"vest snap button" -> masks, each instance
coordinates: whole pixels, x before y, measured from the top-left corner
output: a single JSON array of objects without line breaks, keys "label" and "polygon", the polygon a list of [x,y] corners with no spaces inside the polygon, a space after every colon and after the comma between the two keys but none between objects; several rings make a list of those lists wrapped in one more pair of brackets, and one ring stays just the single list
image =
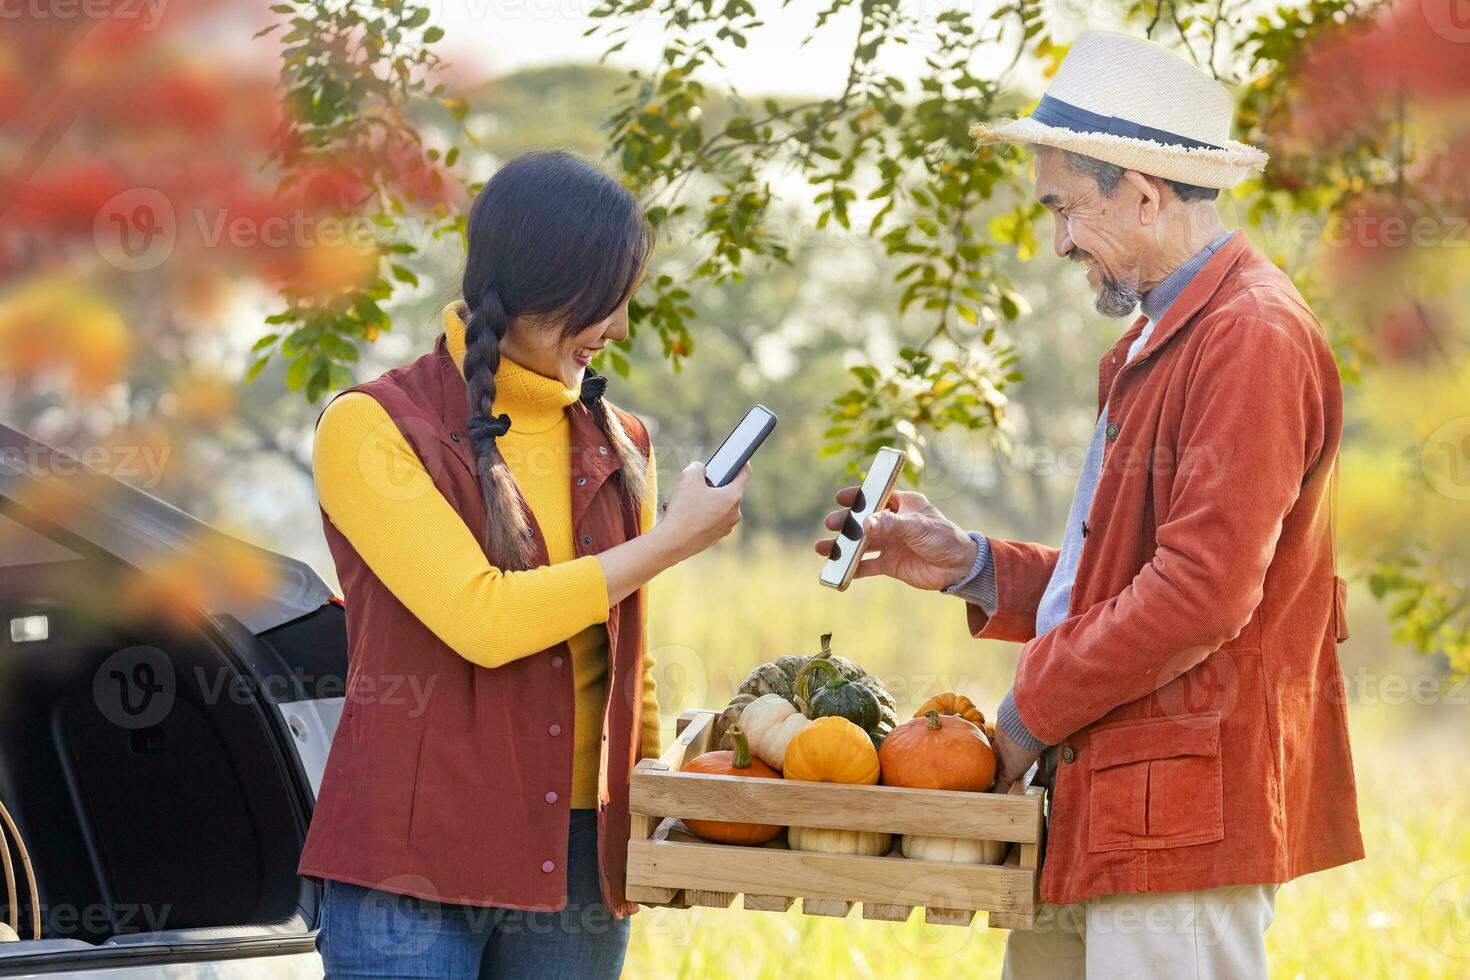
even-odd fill
[{"label": "vest snap button", "polygon": [[1107,440],[1111,442],[1116,440],[1121,429],[1117,423],[1109,423],[1106,428],[1105,433]]},{"label": "vest snap button", "polygon": [[555,655],[551,661],[551,665],[555,668],[559,668],[563,665],[564,661],[563,657],[560,655]]},{"label": "vest snap button", "polygon": [[544,797],[546,804],[556,804],[559,795],[553,791],[548,791]]},{"label": "vest snap button", "polygon": [[553,737],[559,736],[562,730],[560,725],[553,723],[548,728],[548,734]]},{"label": "vest snap button", "polygon": [[541,870],[545,873],[549,874],[555,870],[555,865],[553,861],[548,860],[541,863]]},{"label": "vest snap button", "polygon": [[582,538],[583,543],[588,545],[592,544],[592,537],[589,535],[584,535]]},{"label": "vest snap button", "polygon": [[576,482],[578,486],[582,486],[586,485],[587,481],[587,477],[579,477]]},{"label": "vest snap button", "polygon": [[598,451],[600,455],[607,455],[608,449],[604,446],[599,446]]},{"label": "vest snap button", "polygon": [[1064,763],[1069,764],[1073,763],[1075,760],[1075,751],[1072,746],[1068,745],[1063,747],[1061,753],[1061,758]]},{"label": "vest snap button", "polygon": [[461,441],[461,435],[457,432],[453,432],[451,435],[451,439],[456,442]]}]

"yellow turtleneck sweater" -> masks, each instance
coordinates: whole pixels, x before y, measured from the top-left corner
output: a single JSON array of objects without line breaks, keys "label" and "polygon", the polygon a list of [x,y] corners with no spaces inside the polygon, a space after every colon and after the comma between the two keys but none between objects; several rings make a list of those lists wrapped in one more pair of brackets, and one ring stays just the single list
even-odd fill
[{"label": "yellow turtleneck sweater", "polygon": [[[414,615],[456,652],[477,665],[491,669],[565,641],[570,645],[575,694],[572,808],[596,807],[601,722],[606,695],[608,594],[601,564],[595,557],[576,557],[571,516],[570,425],[564,410],[578,399],[579,392],[503,358],[496,376],[495,412],[511,416],[511,431],[496,441],[544,536],[551,564],[537,569],[507,572],[490,565],[473,531],[434,486],[427,470],[380,404],[366,393],[352,392],[335,399],[321,416],[314,448],[315,481],[323,511],[372,570]],[[642,755],[659,755],[658,708],[645,631]],[[444,315],[447,349],[463,373],[464,325],[450,307]],[[642,509],[644,532],[651,526],[655,511],[654,466],[649,460],[649,498]],[[378,486],[372,474],[395,473],[392,487]]]}]

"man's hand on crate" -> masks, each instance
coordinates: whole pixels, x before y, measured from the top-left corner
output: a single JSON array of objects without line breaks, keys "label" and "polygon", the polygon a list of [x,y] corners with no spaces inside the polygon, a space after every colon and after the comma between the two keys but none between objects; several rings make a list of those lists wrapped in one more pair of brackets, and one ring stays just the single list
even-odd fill
[{"label": "man's hand on crate", "polygon": [[995,731],[994,746],[996,758],[996,775],[992,791],[1006,793],[1014,782],[1024,777],[1041,756],[1041,751],[1022,748],[1008,736],[1003,728],[997,727]]}]

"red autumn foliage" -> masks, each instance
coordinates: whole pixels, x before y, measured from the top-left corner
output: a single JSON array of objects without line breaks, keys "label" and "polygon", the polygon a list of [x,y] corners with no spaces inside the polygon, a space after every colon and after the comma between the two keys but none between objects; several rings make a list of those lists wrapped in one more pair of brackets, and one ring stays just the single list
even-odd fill
[{"label": "red autumn foliage", "polygon": [[1455,15],[1459,0],[1401,0],[1372,23],[1332,32],[1307,52],[1292,72],[1297,94],[1282,137],[1301,140],[1320,149],[1340,142],[1362,128],[1378,128],[1383,114],[1397,111],[1400,98],[1420,112],[1449,106],[1470,96],[1470,20]]},{"label": "red autumn foliage", "polygon": [[[303,276],[322,271],[334,285],[359,273],[360,256],[305,256],[316,247],[333,248],[313,237],[327,220],[336,230],[377,209],[380,194],[391,194],[410,206],[431,207],[456,200],[457,188],[418,143],[390,130],[375,144],[346,144],[334,154],[316,155],[302,171],[300,146],[292,146],[276,77],[278,44],[268,39],[242,49],[249,61],[200,58],[196,40],[251,22],[241,11],[255,11],[256,27],[269,21],[265,0],[171,0],[155,22],[131,2],[127,17],[64,20],[29,14],[23,6],[0,37],[0,275],[76,254],[67,240],[88,240],[99,222],[107,228],[109,201],[131,210],[130,190],[161,194],[171,208],[176,237],[168,268],[238,274],[301,286]],[[280,173],[268,165],[272,156],[299,171],[288,187],[279,187]]]}]

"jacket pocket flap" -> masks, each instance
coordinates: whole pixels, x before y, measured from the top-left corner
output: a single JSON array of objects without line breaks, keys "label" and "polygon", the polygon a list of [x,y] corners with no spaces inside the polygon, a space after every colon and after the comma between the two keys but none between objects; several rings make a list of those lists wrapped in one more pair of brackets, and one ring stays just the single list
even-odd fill
[{"label": "jacket pocket flap", "polygon": [[1185,756],[1215,756],[1219,754],[1219,713],[1211,713],[1177,718],[1152,719],[1126,723],[1094,732],[1090,742],[1090,768],[1096,770],[1132,763]]}]

